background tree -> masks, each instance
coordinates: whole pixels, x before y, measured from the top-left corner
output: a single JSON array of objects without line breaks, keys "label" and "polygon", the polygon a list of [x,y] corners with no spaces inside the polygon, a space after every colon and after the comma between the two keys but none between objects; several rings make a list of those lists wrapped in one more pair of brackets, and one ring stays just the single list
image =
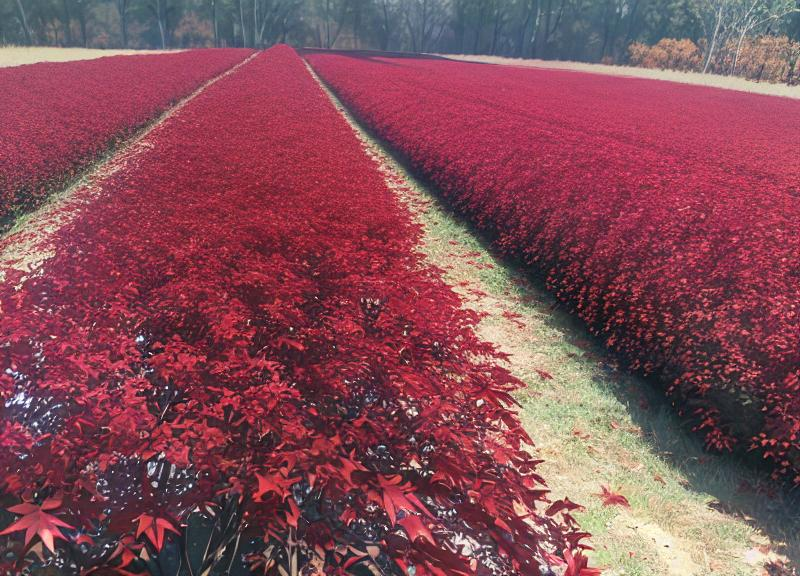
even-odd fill
[{"label": "background tree", "polygon": [[260,48],[279,42],[326,48],[394,50],[486,54],[519,57],[611,62],[670,67],[795,82],[800,38],[799,0],[0,0],[0,40],[4,43],[164,48],[198,46],[244,46]]},{"label": "background tree", "polygon": [[32,44],[32,37],[27,17],[26,10],[23,0],[16,0],[16,5],[18,12],[18,16],[21,27],[24,34],[26,44]]}]

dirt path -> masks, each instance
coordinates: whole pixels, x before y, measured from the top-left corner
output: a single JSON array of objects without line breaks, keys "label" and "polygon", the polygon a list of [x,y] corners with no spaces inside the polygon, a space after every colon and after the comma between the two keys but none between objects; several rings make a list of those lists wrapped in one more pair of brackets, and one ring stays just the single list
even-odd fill
[{"label": "dirt path", "polygon": [[[568,496],[586,507],[578,516],[583,528],[593,533],[593,564],[606,567],[608,576],[789,575],[781,566],[790,558],[797,562],[800,547],[798,505],[752,471],[727,458],[706,455],[695,437],[685,431],[655,386],[619,372],[614,363],[550,297],[523,274],[495,258],[467,226],[440,204],[430,190],[406,171],[381,144],[364,132],[331,92],[321,84],[364,143],[366,152],[379,164],[388,182],[424,228],[421,249],[430,263],[442,269],[446,280],[463,296],[465,305],[485,315],[478,328],[481,336],[509,354],[509,368],[528,385],[518,395],[521,418],[545,462],[540,469],[556,498]],[[630,506],[604,506],[600,495],[604,485],[626,497]]]},{"label": "dirt path", "polygon": [[41,62],[62,62],[93,59],[107,56],[145,54],[168,52],[177,52],[182,50],[169,51],[155,50],[120,50],[52,47],[21,46],[0,47],[0,67],[8,67]]},{"label": "dirt path", "polygon": [[608,65],[566,61],[553,61],[534,59],[522,59],[493,56],[440,54],[439,56],[454,60],[473,62],[574,71],[658,80],[713,87],[769,95],[800,99],[800,86],[790,86],[783,84],[760,83],[742,78],[692,72],[640,68],[628,66]]},{"label": "dirt path", "polygon": [[62,191],[52,194],[42,206],[18,218],[8,231],[0,235],[0,281],[4,280],[3,268],[13,268],[29,275],[40,273],[42,264],[58,249],[51,241],[53,234],[76,216],[84,205],[88,204],[101,189],[100,182],[117,171],[137,162],[138,156],[144,151],[152,148],[151,137],[163,124],[189,102],[214,83],[237,70],[255,57],[259,53],[255,53],[246,59],[219,75],[209,80],[190,94],[165,111],[121,145],[110,151],[86,170]]}]

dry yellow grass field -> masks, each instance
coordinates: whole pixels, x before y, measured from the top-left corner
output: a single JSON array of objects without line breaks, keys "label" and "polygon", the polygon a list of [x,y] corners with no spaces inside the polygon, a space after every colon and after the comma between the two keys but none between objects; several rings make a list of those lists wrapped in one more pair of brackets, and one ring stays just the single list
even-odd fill
[{"label": "dry yellow grass field", "polygon": [[2,46],[0,50],[0,67],[7,67],[42,62],[61,62],[93,59],[106,56],[156,53],[163,52],[159,50],[116,50],[77,48],[10,46]]},{"label": "dry yellow grass field", "polygon": [[440,54],[440,56],[455,60],[495,64],[565,70],[660,80],[728,89],[768,95],[796,98],[800,98],[800,86],[791,86],[780,84],[759,83],[741,78],[699,73],[649,69],[624,66],[595,64],[565,61],[550,61],[535,59],[522,59],[493,56]]}]

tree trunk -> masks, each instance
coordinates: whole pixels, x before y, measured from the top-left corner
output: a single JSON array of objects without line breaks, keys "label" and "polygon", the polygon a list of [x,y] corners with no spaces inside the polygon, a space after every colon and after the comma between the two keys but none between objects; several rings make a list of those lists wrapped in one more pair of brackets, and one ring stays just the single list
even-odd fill
[{"label": "tree trunk", "polygon": [[30,45],[32,44],[31,34],[23,4],[22,5],[22,0],[16,0],[17,6],[19,11],[24,34],[27,44]]},{"label": "tree trunk", "polygon": [[73,42],[70,23],[71,19],[69,7],[69,0],[63,0],[64,16],[64,27],[65,41],[67,46],[73,45]]},{"label": "tree trunk", "polygon": [[603,40],[601,50],[601,59],[605,56],[607,48],[610,35],[610,19],[609,12],[610,8],[611,0],[606,0],[604,5],[603,16]]},{"label": "tree trunk", "polygon": [[480,5],[481,7],[478,13],[478,17],[476,22],[475,37],[473,45],[472,53],[477,55],[480,47],[480,41],[481,33],[483,28],[485,15],[484,9],[485,3],[481,1]]},{"label": "tree trunk", "polygon": [[733,76],[735,74],[743,42],[745,38],[748,30],[746,26],[742,31],[738,40],[736,49],[732,65],[729,74]]},{"label": "tree trunk", "polygon": [[361,4],[358,0],[354,5],[353,12],[353,35],[355,43],[355,46],[357,49],[361,47],[360,32],[361,34]]},{"label": "tree trunk", "polygon": [[424,53],[427,47],[427,42],[429,35],[432,30],[432,23],[430,30],[427,29],[428,13],[428,0],[423,0],[422,9],[421,23],[420,38],[420,52]]},{"label": "tree trunk", "polygon": [[242,46],[247,48],[247,35],[244,16],[243,5],[243,0],[238,0],[239,13],[240,17],[240,23],[242,34]]},{"label": "tree trunk", "polygon": [[118,8],[120,12],[120,21],[122,41],[122,47],[127,49],[128,45],[128,33],[127,18],[128,0],[118,0]]},{"label": "tree trunk", "polygon": [[549,34],[551,16],[552,10],[552,0],[547,0],[545,15],[543,24],[544,28],[544,36],[542,44],[542,56],[546,59],[548,54],[547,45],[549,38],[550,32]]},{"label": "tree trunk", "polygon": [[164,17],[161,15],[165,12],[162,8],[161,0],[157,0],[157,20],[159,29],[161,44],[161,49],[166,49],[166,35]]},{"label": "tree trunk", "polygon": [[214,44],[214,48],[219,47],[218,29],[217,6],[217,0],[211,0],[212,12],[212,21]]},{"label": "tree trunk", "polygon": [[553,23],[552,28],[549,25],[545,26],[545,36],[544,40],[545,48],[544,56],[547,57],[549,53],[549,46],[551,38],[555,33],[559,26],[563,16],[565,4],[564,0],[560,0],[559,9],[558,15]]},{"label": "tree trunk", "polygon": [[719,31],[721,25],[723,9],[723,5],[721,3],[717,14],[715,28],[709,46],[705,64],[704,63],[703,73],[707,73],[709,67],[713,56]]},{"label": "tree trunk", "polygon": [[636,22],[637,12],[639,5],[639,0],[634,0],[630,12],[628,25],[624,41],[623,42],[622,48],[624,52],[623,56],[627,61],[627,47],[629,46],[634,35],[634,29]]},{"label": "tree trunk", "polygon": [[78,15],[78,17],[81,35],[81,43],[84,48],[88,47],[87,28],[87,22],[86,5],[80,5],[80,9]]},{"label": "tree trunk", "polygon": [[388,11],[388,0],[383,0],[382,4],[383,20],[384,33],[381,38],[381,49],[384,51],[388,50],[390,39],[390,21]]},{"label": "tree trunk", "polygon": [[501,16],[500,18],[501,12],[498,6],[495,14],[493,30],[493,34],[490,53],[492,56],[495,55],[497,47],[497,42],[501,27]]},{"label": "tree trunk", "polygon": [[526,3],[525,18],[519,29],[520,31],[518,36],[518,40],[514,48],[514,54],[518,57],[524,57],[524,47],[527,34],[527,30],[531,20],[532,14],[531,4]]},{"label": "tree trunk", "polygon": [[538,31],[540,26],[541,14],[541,7],[540,0],[536,0],[536,9],[534,22],[531,35],[530,46],[530,57],[535,58],[537,54],[537,49]]},{"label": "tree trunk", "polygon": [[417,52],[416,37],[414,28],[411,22],[410,17],[407,11],[405,13],[406,26],[407,25],[412,45],[412,52]]},{"label": "tree trunk", "polygon": [[330,20],[330,0],[325,0],[325,17],[326,39],[326,48],[329,49],[332,47],[331,39]]}]

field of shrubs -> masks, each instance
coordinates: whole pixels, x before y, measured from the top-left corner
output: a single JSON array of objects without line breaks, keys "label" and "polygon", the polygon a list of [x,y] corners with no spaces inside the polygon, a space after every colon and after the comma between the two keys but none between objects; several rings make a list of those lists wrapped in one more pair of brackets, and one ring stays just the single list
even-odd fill
[{"label": "field of shrubs", "polygon": [[[650,376],[711,450],[756,456],[778,489],[800,483],[800,303],[799,106],[790,100],[633,79],[356,53],[307,53],[281,45],[265,51],[212,50],[14,67],[0,70],[0,218],[10,231],[0,241],[0,574],[300,575],[344,574],[596,576],[602,571],[590,562],[591,538],[574,517],[581,505],[549,494],[539,455],[517,413],[521,382],[507,368],[508,357],[476,333],[482,315],[470,309],[419,250],[424,232],[384,171],[325,92],[330,88],[368,131],[385,143],[501,256],[549,289],[628,370]],[[608,507],[629,508],[629,500],[605,484],[597,496]],[[106,156],[107,164],[69,192],[74,204],[56,198]],[[26,225],[17,218],[43,204]],[[151,127],[135,145],[131,136]]]},{"label": "field of shrubs", "polygon": [[205,81],[234,66],[251,54],[249,50],[232,49],[213,51],[196,50],[172,54],[133,57],[118,56],[68,63],[41,63],[34,65],[0,68],[0,125],[3,129],[0,144],[0,227],[14,214],[30,208],[83,170],[118,141],[122,141],[175,102],[188,95]]},{"label": "field of shrubs", "polygon": [[[660,377],[679,410],[693,420],[711,448],[754,450],[774,465],[776,472],[800,483],[800,380],[798,254],[797,196],[800,159],[795,148],[800,110],[793,101],[689,86],[559,72],[515,69],[435,60],[385,59],[311,54],[310,63],[363,122],[394,147],[507,256],[525,263],[632,369]],[[604,96],[588,101],[586,92]],[[748,134],[744,150],[739,134]],[[661,102],[655,116],[652,101]],[[786,118],[778,125],[771,118]]]}]

